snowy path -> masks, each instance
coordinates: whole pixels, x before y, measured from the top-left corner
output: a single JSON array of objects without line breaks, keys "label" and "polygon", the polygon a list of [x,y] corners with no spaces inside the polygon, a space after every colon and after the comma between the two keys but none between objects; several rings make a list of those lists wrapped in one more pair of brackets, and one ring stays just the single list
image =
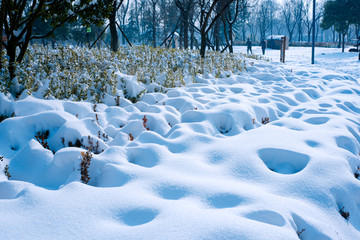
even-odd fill
[{"label": "snowy path", "polygon": [[[289,62],[285,65],[271,62],[247,60],[254,63],[242,75],[219,79],[210,76],[197,79],[197,83],[187,87],[171,90],[165,94],[157,93],[145,95],[136,105],[121,99],[119,107],[53,100],[41,100],[30,97],[13,103],[0,94],[0,112],[16,116],[0,122],[0,155],[4,157],[2,167],[9,163],[10,181],[0,172],[0,217],[4,220],[0,225],[0,239],[300,239],[360,239],[360,181],[353,176],[360,163],[360,88],[357,72],[345,62],[342,69],[326,70],[331,61],[314,66],[298,63],[289,54]],[[88,135],[94,143],[99,142],[98,151],[91,160],[89,185],[80,183],[80,160],[83,149],[69,146],[78,144],[88,146]],[[46,140],[51,151],[44,148],[33,136],[49,131]],[[339,210],[343,208],[351,215],[348,220],[342,217]],[[129,134],[135,138],[131,142]]]}]

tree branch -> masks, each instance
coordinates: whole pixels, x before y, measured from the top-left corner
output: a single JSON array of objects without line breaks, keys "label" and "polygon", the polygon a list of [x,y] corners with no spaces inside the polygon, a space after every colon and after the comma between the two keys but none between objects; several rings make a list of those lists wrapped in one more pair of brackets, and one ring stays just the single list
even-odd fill
[{"label": "tree branch", "polygon": [[[216,18],[212,19],[212,21],[209,26],[206,30],[205,32],[208,33],[209,31],[220,17],[221,17],[223,13],[230,5],[234,0],[228,0],[227,2],[220,11],[215,17]],[[210,15],[211,14],[207,15],[210,16]]]},{"label": "tree branch", "polygon": [[123,35],[130,46],[131,48],[132,46],[132,44],[131,43],[124,32],[123,31],[118,23],[116,21],[116,24]]},{"label": "tree branch", "polygon": [[70,19],[75,16],[75,14],[71,14],[73,15],[70,15],[62,21],[57,24],[57,25],[53,27],[51,31],[50,30],[47,34],[41,35],[36,35],[31,37],[30,40],[34,39],[38,39],[45,38],[51,35],[55,30],[66,22]]},{"label": "tree branch", "polygon": [[109,23],[99,35],[92,45],[91,44],[90,49],[93,47],[103,34],[109,26],[110,25]]}]

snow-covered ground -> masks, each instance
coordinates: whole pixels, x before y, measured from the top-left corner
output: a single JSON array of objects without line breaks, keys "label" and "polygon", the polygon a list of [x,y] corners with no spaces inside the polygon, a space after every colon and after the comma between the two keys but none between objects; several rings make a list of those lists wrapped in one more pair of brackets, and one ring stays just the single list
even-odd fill
[{"label": "snow-covered ground", "polygon": [[[120,107],[82,102],[37,99],[30,96],[18,101],[11,101],[0,93],[0,114],[10,116],[0,123],[0,154],[3,158],[0,168],[8,167],[6,173],[12,175],[8,181],[4,171],[0,171],[0,239],[260,239],[330,239],[360,239],[360,181],[354,177],[360,164],[360,64],[355,53],[340,53],[338,49],[316,48],[316,65],[310,65],[310,48],[290,48],[287,52],[285,64],[279,63],[279,51],[266,51],[271,62],[247,59],[247,71],[227,78],[199,77],[197,83],[163,93],[146,94],[135,104],[121,98]],[[80,166],[86,147],[94,147],[89,170],[90,182],[82,184]],[[254,53],[260,53],[260,47],[253,47]],[[245,52],[245,48],[239,47],[237,51]]]},{"label": "snow-covered ground", "polygon": [[[349,48],[345,48],[345,52],[343,54],[340,48],[333,48],[315,47],[315,65],[311,65],[311,53],[312,49],[309,47],[289,47],[289,50],[286,50],[285,55],[285,68],[291,69],[296,67],[299,72],[299,69],[304,69],[308,71],[312,69],[315,71],[319,68],[330,71],[328,70],[334,71],[338,73],[346,73],[351,75],[356,78],[360,78],[360,73],[358,57],[358,53],[348,52]],[[265,57],[270,58],[273,62],[280,63],[280,50],[266,49],[265,53]],[[261,55],[261,48],[258,46],[253,46],[252,49],[254,54]],[[238,52],[246,53],[246,47],[235,47],[235,51]]]}]

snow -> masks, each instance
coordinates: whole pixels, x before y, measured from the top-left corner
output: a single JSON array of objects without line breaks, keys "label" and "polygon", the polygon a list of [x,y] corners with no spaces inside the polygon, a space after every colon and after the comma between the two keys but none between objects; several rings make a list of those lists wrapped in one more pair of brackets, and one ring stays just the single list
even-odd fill
[{"label": "snow", "polygon": [[[0,123],[0,155],[4,157],[0,167],[9,166],[10,180],[5,176],[4,170],[0,172],[0,239],[360,239],[360,182],[354,176],[360,163],[359,155],[360,129],[360,64],[355,53],[340,53],[338,49],[316,48],[316,65],[310,65],[310,48],[290,48],[286,53],[286,64],[279,63],[279,50],[266,50],[266,56],[270,61],[247,58],[247,70],[240,74],[215,78],[208,74],[197,77],[195,83],[163,93],[147,93],[142,96],[142,100],[134,104],[121,97],[119,106],[62,100],[43,100],[28,95],[17,101],[10,100],[4,94],[0,94],[0,114],[9,117]],[[87,185],[80,182],[80,165],[83,152],[92,145],[98,152],[93,153],[89,170],[90,181]],[[117,77],[134,88],[128,94],[135,95],[142,90],[132,77],[118,72]],[[45,149],[35,136],[43,136],[50,149]],[[341,208],[350,215],[346,220],[340,213]],[[260,54],[260,47],[254,46],[254,53]],[[245,52],[245,47],[237,47],[236,51]]]},{"label": "snow", "polygon": [[266,38],[268,40],[272,39],[277,40],[282,40],[280,39],[286,35],[271,35]]}]

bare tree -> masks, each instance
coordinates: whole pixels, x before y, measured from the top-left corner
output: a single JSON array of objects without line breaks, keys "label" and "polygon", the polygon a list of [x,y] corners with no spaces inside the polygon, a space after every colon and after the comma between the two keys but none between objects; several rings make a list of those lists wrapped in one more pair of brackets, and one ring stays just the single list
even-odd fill
[{"label": "bare tree", "polygon": [[152,39],[153,47],[155,48],[157,46],[156,41],[156,33],[157,17],[157,8],[158,0],[150,0],[151,5],[152,21]]},{"label": "bare tree", "polygon": [[184,35],[183,40],[184,38],[184,48],[187,49],[189,48],[189,23],[190,11],[193,6],[193,1],[191,0],[176,0],[175,2],[177,7],[180,9],[181,14],[181,18],[183,27]]},{"label": "bare tree", "polygon": [[194,5],[193,1],[191,0],[176,0],[175,2],[181,13],[181,15],[183,30],[184,36],[183,34],[184,48],[187,49],[188,49],[189,45],[189,35],[188,37],[189,31],[189,21],[191,9]]},{"label": "bare tree", "polygon": [[195,26],[196,16],[198,14],[196,14],[199,10],[196,8],[194,7],[190,9],[189,18],[189,23],[191,27],[190,28],[190,48],[193,49],[195,44],[197,47],[198,45],[195,38],[195,28],[192,26]]},{"label": "bare tree", "polygon": [[[234,0],[198,0],[198,2],[200,9],[200,32],[201,38],[200,51],[200,55],[203,59],[205,56],[206,49],[207,43],[207,36],[209,32],[213,27],[217,21],[222,15],[224,12]],[[217,4],[221,4],[222,5],[219,11],[215,12],[215,8]]]},{"label": "bare tree", "polygon": [[256,34],[259,26],[256,23],[256,22],[252,20],[255,19],[256,19],[257,14],[255,8],[252,7],[250,11],[249,12],[249,19],[253,19],[246,21],[246,24],[250,34],[250,37],[248,37],[252,40],[255,40]]},{"label": "bare tree", "polygon": [[257,23],[261,40],[265,39],[266,33],[270,30],[271,24],[271,20],[270,22],[271,17],[270,12],[270,1],[268,0],[262,0],[258,6],[257,10],[256,8],[257,18]]},{"label": "bare tree", "polygon": [[283,34],[284,30],[285,27],[281,18],[276,18],[272,21],[275,21],[273,22],[275,30],[275,34],[279,35]]},{"label": "bare tree", "polygon": [[285,26],[289,34],[289,41],[292,42],[293,38],[294,31],[297,23],[296,23],[294,10],[295,0],[285,1],[282,7],[282,14],[285,22]]},{"label": "bare tree", "polygon": [[[246,9],[248,2],[247,0],[236,0],[235,3],[235,7],[233,8],[229,7],[223,17],[224,27],[224,32],[225,38],[227,42],[227,46],[229,47],[229,52],[233,54],[233,35],[234,37],[233,24],[235,23],[240,12],[242,12]],[[228,26],[228,30],[227,32],[226,25]],[[235,10],[234,14],[231,13]]]},{"label": "bare tree", "polygon": [[279,9],[279,4],[278,2],[273,0],[269,0],[269,4],[270,20],[270,35],[273,35],[274,27],[278,13]]},{"label": "bare tree", "polygon": [[249,16],[250,12],[249,11],[249,6],[247,6],[244,10],[239,13],[239,22],[241,30],[241,37],[242,41],[245,41],[246,37],[246,29],[247,23]]},{"label": "bare tree", "polygon": [[139,32],[140,32],[140,28],[139,17],[139,13],[138,0],[134,0],[134,9],[135,7],[134,12],[135,16],[136,24],[137,27]]},{"label": "bare tree", "polygon": [[307,33],[307,42],[310,43],[310,40],[312,28],[312,15],[310,9],[311,11],[312,5],[313,0],[305,0],[304,9],[304,20],[303,18],[304,25],[306,29]]},{"label": "bare tree", "polygon": [[294,15],[297,26],[298,40],[298,41],[302,41],[302,31],[304,15],[304,4],[303,0],[295,0],[294,3]]},{"label": "bare tree", "polygon": [[[313,22],[312,15],[312,6],[313,0],[305,0],[304,7],[303,23],[305,27],[307,34],[307,41],[310,42],[310,40],[312,29],[312,20]],[[318,22],[322,16],[323,13],[322,8],[323,7],[318,7],[321,5],[317,3],[316,4],[316,17],[315,15],[316,22]],[[334,40],[332,41],[335,41],[335,31],[333,31],[333,38]]]},{"label": "bare tree", "polygon": [[[118,43],[118,34],[116,24],[116,15],[118,8],[122,5],[118,5],[117,0],[114,0],[112,4],[113,6],[112,10],[109,17],[109,22],[111,38],[111,49],[113,52],[117,52],[119,46]],[[121,2],[122,4],[122,1]]]},{"label": "bare tree", "polygon": [[[220,17],[215,23],[214,25],[213,32],[214,43],[215,49],[216,51],[220,51],[220,29],[221,21]],[[225,3],[221,1],[220,1],[219,5],[218,3],[215,9],[215,13],[217,14],[221,11],[222,5]],[[227,11],[229,9],[228,7]]]},{"label": "bare tree", "polygon": [[[119,11],[117,15],[119,23],[123,30],[126,23],[126,16],[128,12],[129,8],[130,0],[127,0],[126,4],[123,3],[120,7]],[[126,39],[124,34],[122,34],[122,44],[125,44]]]}]

